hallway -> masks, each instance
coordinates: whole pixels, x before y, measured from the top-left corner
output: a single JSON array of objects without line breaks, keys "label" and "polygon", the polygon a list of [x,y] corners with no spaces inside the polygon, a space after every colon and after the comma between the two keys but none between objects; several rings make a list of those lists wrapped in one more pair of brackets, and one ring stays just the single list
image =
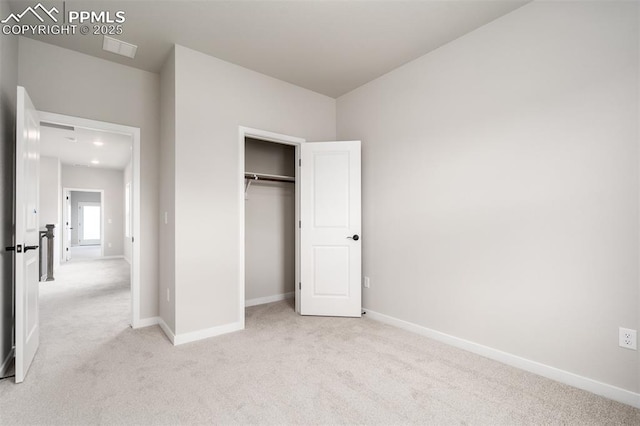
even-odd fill
[{"label": "hallway", "polygon": [[[73,422],[75,412],[87,415],[86,409],[102,410],[95,402],[81,410],[79,402],[85,400],[91,388],[96,385],[96,371],[104,369],[105,359],[99,355],[105,353],[105,348],[116,346],[116,342],[126,338],[138,340],[140,332],[134,332],[130,327],[131,316],[130,297],[130,265],[123,259],[101,260],[65,263],[55,271],[55,281],[40,282],[40,346],[24,383],[15,385],[12,378],[0,382],[0,397],[3,401],[0,424],[16,423],[16,417],[11,418],[11,406],[39,406],[40,410],[24,417],[22,421],[28,423],[55,423],[61,420],[47,417],[62,408],[66,413],[60,417]],[[60,408],[52,411],[57,404]]]},{"label": "hallway", "polygon": [[130,265],[122,259],[108,259],[89,262],[71,262],[64,264],[55,271],[55,281],[40,283],[40,308],[41,346],[48,343],[47,336],[58,335],[52,327],[68,330],[65,334],[69,334],[74,328],[91,325],[96,331],[120,327],[125,328],[130,325]]},{"label": "hallway", "polygon": [[87,262],[69,262],[57,269],[54,282],[40,282],[40,348],[28,377],[34,374],[40,364],[53,360],[60,362],[69,355],[69,344],[74,347],[78,355],[85,351],[92,351],[107,338],[129,328],[131,319],[130,296],[130,265],[122,259],[110,259]]}]

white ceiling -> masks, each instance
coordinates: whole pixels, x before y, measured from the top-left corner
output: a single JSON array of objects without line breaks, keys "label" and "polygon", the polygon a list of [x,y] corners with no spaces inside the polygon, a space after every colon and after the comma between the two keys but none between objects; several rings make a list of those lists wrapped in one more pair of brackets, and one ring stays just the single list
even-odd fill
[{"label": "white ceiling", "polygon": [[[59,158],[62,164],[83,167],[118,169],[123,170],[131,158],[132,136],[75,127],[74,131],[48,127],[43,125],[41,129],[41,156]],[[100,164],[91,164],[96,159]],[[102,143],[100,147],[95,142]]]},{"label": "white ceiling", "polygon": [[[196,1],[180,0],[166,1],[69,0],[64,4],[65,10],[124,11],[126,18],[122,35],[114,37],[140,46],[133,60],[102,51],[103,37],[98,35],[40,35],[33,38],[70,49],[156,73],[160,70],[173,44],[179,44],[268,75],[332,97],[338,97],[491,21],[525,4],[531,0],[462,0],[312,1]],[[19,13],[38,0],[11,1],[12,12]],[[47,7],[56,6],[62,11],[63,1],[41,1]]]}]

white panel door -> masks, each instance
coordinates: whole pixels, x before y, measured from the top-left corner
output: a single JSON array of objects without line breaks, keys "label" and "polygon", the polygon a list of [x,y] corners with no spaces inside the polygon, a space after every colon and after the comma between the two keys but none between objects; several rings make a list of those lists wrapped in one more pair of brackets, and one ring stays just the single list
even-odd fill
[{"label": "white panel door", "polygon": [[17,384],[23,381],[33,360],[39,344],[39,255],[38,251],[39,237],[39,220],[38,211],[40,130],[38,114],[24,87],[18,87],[17,99],[16,156],[15,233],[15,379]]},{"label": "white panel door", "polygon": [[300,292],[300,314],[307,315],[361,317],[361,172],[360,141],[322,142],[301,144],[300,191],[300,217],[301,221],[300,244],[300,265],[301,269]]}]

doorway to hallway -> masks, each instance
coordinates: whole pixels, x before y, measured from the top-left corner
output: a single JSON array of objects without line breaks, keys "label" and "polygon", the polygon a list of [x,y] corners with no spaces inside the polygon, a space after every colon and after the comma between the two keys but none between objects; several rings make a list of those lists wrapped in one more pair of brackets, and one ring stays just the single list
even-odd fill
[{"label": "doorway to hallway", "polygon": [[[39,112],[41,128],[59,137],[58,152],[62,151],[63,143],[74,145],[73,154],[68,160],[59,162],[60,192],[60,227],[57,244],[62,254],[59,272],[63,273],[67,248],[72,263],[93,260],[88,268],[95,267],[104,260],[116,260],[127,265],[129,308],[128,322],[133,328],[140,327],[140,268],[141,255],[139,247],[140,217],[140,129],[123,125],[46,112]],[[95,199],[80,199],[77,204],[71,199],[72,191],[93,193]],[[81,220],[73,223],[73,216],[77,216]],[[87,268],[79,268],[77,273],[83,271]]]},{"label": "doorway to hallway", "polygon": [[104,256],[104,202],[104,190],[78,190],[63,188],[64,200],[62,236],[63,242],[63,253],[65,262],[100,258]]}]

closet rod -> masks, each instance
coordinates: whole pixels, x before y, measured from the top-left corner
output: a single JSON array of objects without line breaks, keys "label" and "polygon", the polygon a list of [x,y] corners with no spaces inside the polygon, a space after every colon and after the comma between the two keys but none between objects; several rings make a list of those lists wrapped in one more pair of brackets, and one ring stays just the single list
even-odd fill
[{"label": "closet rod", "polygon": [[272,181],[281,182],[296,182],[294,177],[278,175],[267,174],[259,173],[253,173],[245,172],[245,179],[256,180]]}]

